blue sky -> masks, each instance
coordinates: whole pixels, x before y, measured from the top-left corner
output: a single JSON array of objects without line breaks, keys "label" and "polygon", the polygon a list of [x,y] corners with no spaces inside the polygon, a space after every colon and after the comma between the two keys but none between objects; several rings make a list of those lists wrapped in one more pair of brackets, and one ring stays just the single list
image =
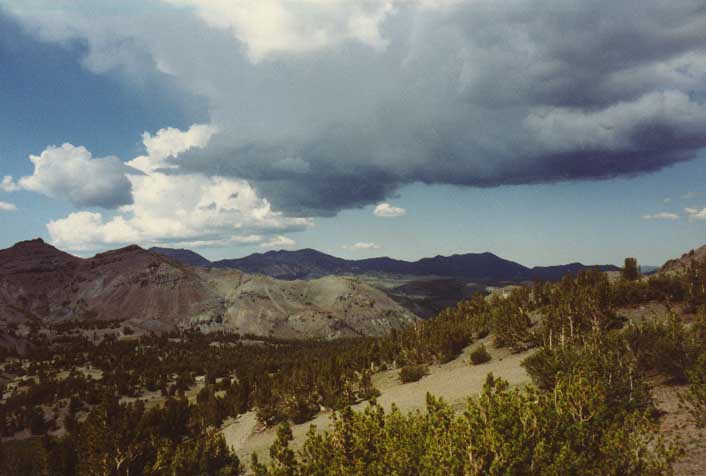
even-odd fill
[{"label": "blue sky", "polygon": [[[52,2],[50,11],[42,2],[0,1],[0,178],[6,177],[0,195],[0,248],[37,235],[76,254],[86,255],[134,242],[144,245],[188,246],[212,259],[241,256],[274,248],[314,248],[351,259],[382,255],[408,259],[444,254],[490,251],[530,266],[571,262],[618,263],[631,254],[646,264],[657,264],[706,242],[706,105],[706,35],[698,34],[701,17],[672,8],[668,15],[686,14],[695,28],[642,30],[645,21],[611,24],[607,18],[624,14],[621,2],[605,3],[606,24],[594,31],[542,34],[528,29],[529,46],[512,37],[516,16],[530,15],[540,26],[545,19],[567,14],[567,21],[592,14],[579,4],[559,12],[552,2],[517,2],[518,12],[454,2],[380,2],[368,7],[354,2],[329,8],[313,1],[291,12],[286,1],[267,0],[268,5],[281,8],[287,23],[270,17],[256,5],[223,9],[199,0],[148,1],[137,8],[102,2]],[[593,59],[608,45],[624,57],[618,65],[612,58]],[[531,61],[518,53],[518,44],[532,53]],[[374,213],[379,204],[389,204],[390,213]],[[657,4],[648,14],[664,17]],[[635,46],[635,41],[649,45],[649,53]],[[587,51],[571,49],[572,40]]]},{"label": "blue sky", "polygon": [[703,206],[706,196],[701,192],[706,181],[706,156],[685,164],[680,164],[657,173],[605,181],[474,189],[443,186],[414,185],[404,189],[395,203],[415,212],[393,220],[373,220],[370,208],[344,212],[335,219],[320,221],[316,229],[302,233],[297,239],[308,246],[351,257],[369,253],[351,253],[337,248],[330,243],[374,241],[384,246],[379,252],[395,250],[393,255],[413,260],[423,255],[447,254],[486,250],[527,265],[542,265],[580,261],[587,263],[621,263],[624,256],[635,255],[644,263],[661,264],[666,260],[705,243],[706,224],[698,220],[645,220],[643,215],[662,212],[683,213],[683,208]]}]

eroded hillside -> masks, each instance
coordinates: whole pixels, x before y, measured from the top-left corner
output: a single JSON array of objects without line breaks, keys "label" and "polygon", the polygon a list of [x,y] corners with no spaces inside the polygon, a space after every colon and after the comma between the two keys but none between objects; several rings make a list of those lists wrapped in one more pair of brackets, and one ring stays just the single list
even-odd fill
[{"label": "eroded hillside", "polygon": [[133,246],[100,254],[90,259],[83,259],[69,255],[39,240],[18,243],[10,249],[0,251],[0,323],[54,323],[70,320],[107,320],[128,321],[135,326],[156,330],[198,327],[204,331],[218,330],[279,338],[325,338],[381,335],[415,320],[415,316],[381,292],[355,279],[342,277],[328,277],[311,281],[280,281],[269,277],[248,275],[236,270],[208,270],[189,267],[164,256]]}]

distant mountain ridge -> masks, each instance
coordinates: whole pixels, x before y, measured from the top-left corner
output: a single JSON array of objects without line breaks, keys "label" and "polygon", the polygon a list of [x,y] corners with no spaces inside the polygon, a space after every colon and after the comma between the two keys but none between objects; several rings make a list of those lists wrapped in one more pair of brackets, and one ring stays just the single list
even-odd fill
[{"label": "distant mountain ridge", "polygon": [[434,276],[462,278],[482,282],[517,282],[535,280],[557,280],[567,274],[575,274],[582,270],[597,267],[603,271],[618,271],[622,268],[612,265],[588,266],[578,262],[562,265],[530,268],[488,252],[481,253],[456,254],[449,256],[438,256],[412,261],[399,260],[387,257],[381,257],[357,260],[348,260],[329,255],[313,249],[305,249],[293,251],[282,250],[257,253],[238,259],[228,259],[211,262],[191,250],[174,250],[167,248],[152,248],[151,251],[166,255],[185,264],[193,265],[194,260],[200,262],[199,266],[218,268],[235,268],[247,273],[262,274],[281,279],[312,279],[328,275],[381,273],[416,276]]}]

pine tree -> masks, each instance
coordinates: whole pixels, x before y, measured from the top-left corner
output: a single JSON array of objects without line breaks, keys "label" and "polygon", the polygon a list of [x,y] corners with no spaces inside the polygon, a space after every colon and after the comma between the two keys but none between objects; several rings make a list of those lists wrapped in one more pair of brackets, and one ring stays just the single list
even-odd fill
[{"label": "pine tree", "polygon": [[624,266],[622,272],[622,276],[624,280],[629,281],[634,281],[640,278],[640,273],[638,263],[636,258],[632,257],[627,257],[624,262]]},{"label": "pine tree", "polygon": [[270,465],[269,476],[297,476],[299,473],[296,458],[294,451],[290,448],[290,444],[293,439],[293,435],[289,423],[285,421],[279,427],[277,433],[277,437],[270,449],[270,456],[272,461]]}]

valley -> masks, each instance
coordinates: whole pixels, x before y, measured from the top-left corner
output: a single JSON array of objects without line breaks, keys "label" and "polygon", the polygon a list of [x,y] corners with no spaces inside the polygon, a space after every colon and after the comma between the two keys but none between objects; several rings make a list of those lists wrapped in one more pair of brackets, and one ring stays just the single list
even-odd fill
[{"label": "valley", "polygon": [[0,476],[706,476],[706,0],[574,1],[512,0],[0,0]]},{"label": "valley", "polygon": [[[82,261],[39,242],[24,242],[4,254],[13,258],[3,262],[3,303],[13,311],[5,318],[0,366],[1,465],[34,465],[46,461],[70,475],[74,459],[111,472],[119,469],[102,457],[106,451],[123,453],[130,468],[153,463],[159,454],[173,468],[194,451],[236,473],[275,475],[284,464],[310,475],[305,465],[343,468],[350,464],[336,441],[348,434],[356,436],[351,450],[363,466],[356,474],[367,474],[367,464],[383,464],[391,471],[399,457],[412,458],[418,468],[437,447],[461,455],[471,443],[478,452],[513,452],[528,445],[558,444],[552,451],[592,452],[612,461],[653,468],[656,476],[673,464],[677,475],[702,474],[699,459],[706,449],[697,435],[706,400],[702,401],[706,327],[703,262],[697,259],[702,250],[688,253],[649,277],[594,269],[566,275],[561,281],[501,287],[464,297],[445,279],[434,283],[461,300],[426,319],[418,319],[379,289],[396,290],[398,283],[383,276],[328,276],[307,280],[283,280],[221,268],[188,267],[133,246]],[[156,313],[143,320],[118,313],[119,319],[105,319],[91,312],[72,319],[73,309],[90,310],[90,296],[121,296],[150,305],[167,292],[194,292],[205,294],[201,309],[219,303],[218,320],[203,310],[200,318],[160,319]],[[468,426],[478,425],[483,412],[500,417],[483,417],[488,432],[508,444],[494,450],[491,442],[469,440]],[[538,426],[533,433],[506,430],[506,425],[518,425],[526,418],[546,418],[553,422]],[[11,302],[9,292],[31,285],[47,294],[41,300],[36,291]],[[407,293],[424,296],[425,289],[415,278],[406,282]],[[575,441],[572,435],[590,421],[590,439]],[[463,458],[443,463],[440,472],[464,466]],[[577,409],[597,415],[586,421],[572,417]],[[348,325],[333,324],[326,313],[334,313]],[[376,425],[393,425],[397,430],[380,434]],[[428,438],[443,427],[449,439]],[[550,428],[575,428],[560,435],[548,433]],[[53,305],[49,297],[63,296],[62,306]],[[421,447],[404,443],[417,434]],[[39,262],[26,259],[27,246]],[[537,448],[526,458],[538,458]],[[665,436],[664,446],[653,438]],[[585,468],[590,462],[574,460]]]},{"label": "valley", "polygon": [[[234,269],[187,265],[135,246],[84,259],[76,258],[36,240],[0,252],[2,315],[0,359],[0,468],[27,467],[44,475],[41,464],[51,464],[59,474],[82,474],[81,464],[119,475],[126,464],[139,473],[159,461],[192,474],[202,457],[228,474],[277,475],[283,467],[305,476],[314,466],[349,472],[352,453],[360,466],[353,474],[370,474],[372,465],[382,464],[386,473],[399,467],[398,458],[414,461],[402,467],[419,468],[439,449],[458,455],[437,467],[444,472],[466,467],[466,450],[495,462],[501,451],[532,461],[544,452],[575,452],[561,467],[591,467],[580,455],[642,469],[614,474],[662,474],[673,466],[676,475],[701,474],[699,460],[706,450],[699,437],[706,400],[706,326],[703,248],[683,255],[649,276],[641,276],[630,259],[621,272],[590,269],[567,273],[561,280],[497,285],[462,283],[457,277],[363,274],[284,280]],[[422,320],[411,309],[425,301],[440,308]],[[124,456],[117,463],[104,459],[106,451]],[[523,421],[547,420],[530,431]],[[524,456],[514,452],[529,445],[534,450]],[[576,439],[584,426],[591,425],[585,439]],[[340,438],[350,438],[350,446],[340,446]],[[542,465],[560,464],[554,456]],[[421,474],[437,474],[430,467]]]}]

